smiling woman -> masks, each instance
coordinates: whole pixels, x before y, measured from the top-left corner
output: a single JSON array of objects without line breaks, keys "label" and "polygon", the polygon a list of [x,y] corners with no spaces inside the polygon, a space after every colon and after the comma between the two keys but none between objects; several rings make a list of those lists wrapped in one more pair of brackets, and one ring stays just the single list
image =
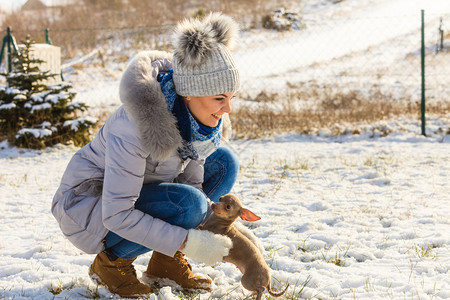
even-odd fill
[{"label": "smiling woman", "polygon": [[211,127],[215,127],[219,125],[219,122],[224,114],[231,112],[232,99],[234,96],[234,92],[211,96],[197,97],[184,97],[185,104],[196,120],[204,125]]},{"label": "smiling woman", "polygon": [[137,54],[123,74],[119,90],[123,105],[109,118],[91,143],[78,151],[69,163],[53,201],[52,211],[66,237],[76,246],[86,252],[98,254],[90,268],[91,277],[122,297],[136,297],[151,292],[150,287],[138,281],[133,263],[137,256],[154,250],[143,278],[168,278],[189,289],[210,289],[211,279],[194,275],[184,255],[207,264],[213,264],[227,255],[232,245],[230,238],[195,229],[205,220],[211,202],[217,202],[221,196],[230,192],[236,180],[239,168],[237,157],[221,144],[224,127],[224,117],[231,111],[232,99],[240,84],[240,77],[229,48],[237,35],[237,24],[229,17],[214,12],[202,20],[190,19],[179,23],[175,34],[174,53],[148,51]]}]

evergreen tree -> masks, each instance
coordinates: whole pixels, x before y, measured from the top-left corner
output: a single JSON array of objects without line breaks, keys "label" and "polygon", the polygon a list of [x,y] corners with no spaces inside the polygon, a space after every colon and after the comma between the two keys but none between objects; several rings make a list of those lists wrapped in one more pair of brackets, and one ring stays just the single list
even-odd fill
[{"label": "evergreen tree", "polygon": [[40,149],[60,143],[66,143],[72,140],[76,146],[82,146],[90,141],[90,130],[96,121],[93,117],[78,117],[79,113],[84,111],[88,108],[84,103],[72,102],[76,94],[70,83],[64,82],[48,86],[45,81],[59,75],[52,74],[48,71],[41,71],[39,67],[44,61],[32,57],[32,41],[27,36],[23,49],[16,53],[12,53],[12,72],[1,74],[5,76],[8,86],[0,86],[0,127],[2,134],[0,140],[7,138],[10,143],[20,147]]}]

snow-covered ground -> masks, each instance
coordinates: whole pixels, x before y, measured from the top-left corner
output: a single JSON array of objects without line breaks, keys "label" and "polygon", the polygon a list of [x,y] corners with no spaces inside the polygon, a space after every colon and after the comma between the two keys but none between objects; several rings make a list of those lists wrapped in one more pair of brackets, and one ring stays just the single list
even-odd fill
[{"label": "snow-covered ground", "polygon": [[[287,282],[291,285],[283,298],[292,299],[450,299],[450,194],[448,186],[450,179],[450,153],[449,116],[440,119],[428,115],[427,124],[428,137],[421,137],[419,120],[391,120],[369,125],[361,135],[333,137],[324,130],[317,136],[285,135],[263,140],[237,140],[227,144],[239,157],[241,166],[238,181],[233,190],[247,207],[263,218],[259,221],[247,224],[261,240],[266,250],[265,258],[272,271],[274,289],[282,288]],[[408,42],[421,21],[406,23],[406,19],[419,17],[417,10],[424,7],[431,17],[426,21],[435,26],[440,15],[450,16],[450,1],[362,0],[347,0],[335,5],[322,1],[310,1],[304,9],[310,25],[305,32],[297,32],[276,36],[272,33],[243,33],[250,47],[237,49],[236,58],[243,72],[245,93],[253,89],[284,88],[287,81],[328,78],[331,83],[339,72],[375,73],[389,65],[398,64],[405,69],[412,62],[406,59],[412,55],[417,62],[417,44]],[[51,201],[68,161],[77,149],[70,146],[56,146],[43,151],[33,151],[11,148],[4,141],[0,145],[0,207],[3,213],[0,219],[0,299],[92,299],[117,297],[92,282],[87,273],[94,256],[82,253],[63,237],[50,211]],[[66,75],[79,93],[77,100],[85,100],[91,107],[90,114],[95,115],[111,112],[119,106],[118,82],[125,63],[107,62],[107,69],[87,65],[79,70],[67,68]],[[150,299],[244,299],[250,294],[240,286],[240,271],[230,263],[222,263],[210,268],[193,262],[194,271],[210,277],[215,282],[211,293],[183,296],[175,285],[169,285],[149,296]],[[349,29],[346,18],[353,20],[364,30],[379,32],[377,36],[351,36],[328,53],[316,51],[317,28],[327,29],[320,33],[320,40],[333,42],[333,36],[345,36]],[[139,275],[145,270],[150,253],[137,258],[135,265]],[[449,76],[443,76],[438,91],[448,100]],[[380,30],[377,15],[391,21],[390,31]],[[372,81],[360,76],[352,79],[355,85],[363,87]],[[391,62],[379,59],[387,48],[395,54]],[[383,77],[380,82],[390,88],[399,83]],[[302,45],[302,55],[290,52],[295,44]],[[90,62],[95,53],[73,62]],[[381,138],[377,132],[381,128],[392,134]],[[447,67],[447,75],[450,62],[444,60],[438,67]],[[413,85],[408,92],[418,93]],[[330,26],[324,26],[326,20],[330,20]],[[436,38],[430,36],[428,45]],[[367,58],[378,62],[367,63]],[[295,55],[296,59],[283,60]]]},{"label": "snow-covered ground", "polygon": [[[280,136],[269,140],[231,142],[228,146],[238,154],[241,165],[240,174],[233,192],[238,195],[246,206],[263,218],[249,225],[261,240],[266,250],[265,259],[271,268],[275,287],[291,283],[286,295],[298,299],[450,299],[450,198],[448,186],[450,179],[450,136],[419,137],[418,132],[404,132],[381,138],[370,138],[366,136],[351,136],[336,138],[309,137],[293,135]],[[107,298],[113,296],[102,287],[98,288],[90,279],[87,273],[94,256],[82,253],[70,244],[62,235],[50,212],[51,199],[66,165],[76,149],[66,146],[52,148],[42,152],[20,150],[8,148],[0,151],[0,187],[2,215],[0,237],[0,299],[53,299],[53,292],[58,291],[57,299]],[[199,295],[197,299],[243,299],[249,293],[241,288],[239,269],[228,263],[222,263],[210,268],[194,262],[194,270],[214,280],[213,292]],[[139,274],[145,270],[150,254],[138,257],[135,264]],[[180,293],[173,286],[164,289],[162,293],[170,300]]]},{"label": "snow-covered ground", "polygon": [[[429,90],[437,95],[448,94],[450,90],[440,82],[436,82],[436,77],[447,77],[450,68],[448,54],[442,64],[439,57],[432,54],[435,47],[440,18],[446,20],[450,19],[450,1],[411,1],[403,0],[391,1],[383,0],[377,1],[365,0],[363,1],[344,1],[341,6],[336,5],[324,11],[317,11],[309,7],[304,8],[312,11],[303,18],[307,29],[275,37],[256,35],[250,37],[245,35],[241,38],[242,42],[236,53],[237,64],[243,72],[243,93],[256,94],[260,92],[262,83],[265,90],[274,92],[286,89],[286,82],[292,83],[317,81],[322,84],[333,85],[337,88],[364,90],[375,84],[379,84],[383,88],[395,93],[399,87],[412,89],[420,87],[420,40],[420,10],[425,9],[425,22],[427,54],[427,71],[432,73],[427,81]],[[274,38],[276,42],[266,43]],[[250,50],[247,43],[252,43]]]}]

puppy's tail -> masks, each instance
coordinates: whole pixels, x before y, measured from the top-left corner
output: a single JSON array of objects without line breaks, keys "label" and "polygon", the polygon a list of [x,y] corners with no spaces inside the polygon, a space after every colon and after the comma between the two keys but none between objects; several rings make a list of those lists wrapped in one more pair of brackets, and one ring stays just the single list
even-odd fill
[{"label": "puppy's tail", "polygon": [[267,288],[267,292],[272,296],[275,297],[279,297],[283,295],[285,293],[289,286],[289,283],[286,284],[286,286],[283,291],[277,293],[271,290],[270,283],[269,284]]}]

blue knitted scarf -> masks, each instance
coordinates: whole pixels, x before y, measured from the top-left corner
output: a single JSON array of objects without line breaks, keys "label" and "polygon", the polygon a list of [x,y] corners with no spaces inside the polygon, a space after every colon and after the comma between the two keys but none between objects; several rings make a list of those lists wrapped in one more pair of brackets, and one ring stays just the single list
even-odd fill
[{"label": "blue knitted scarf", "polygon": [[220,119],[219,124],[215,127],[208,127],[196,121],[186,106],[182,97],[176,94],[175,87],[173,81],[173,70],[171,70],[167,73],[160,73],[157,78],[167,102],[168,108],[176,118],[178,122],[178,126],[183,142],[183,146],[177,150],[183,160],[190,158],[195,160],[204,159],[214,152],[220,145],[222,134],[222,118]]}]

